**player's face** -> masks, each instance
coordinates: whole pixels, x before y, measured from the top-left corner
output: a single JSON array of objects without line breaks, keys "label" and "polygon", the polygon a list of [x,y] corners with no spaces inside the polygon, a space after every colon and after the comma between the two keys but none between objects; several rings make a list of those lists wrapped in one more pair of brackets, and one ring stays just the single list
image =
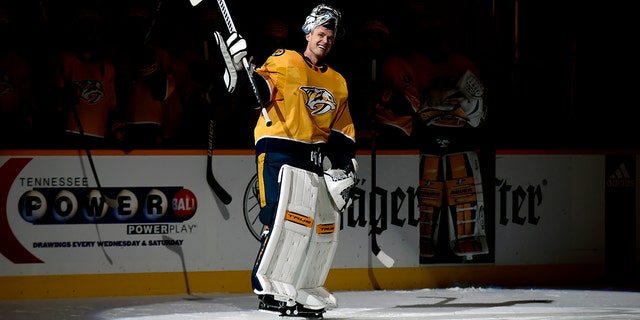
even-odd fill
[{"label": "player's face", "polygon": [[331,49],[335,40],[334,31],[326,28],[323,26],[317,26],[313,31],[306,35],[307,43],[307,51],[309,51],[316,56],[317,59],[320,59],[327,55]]}]

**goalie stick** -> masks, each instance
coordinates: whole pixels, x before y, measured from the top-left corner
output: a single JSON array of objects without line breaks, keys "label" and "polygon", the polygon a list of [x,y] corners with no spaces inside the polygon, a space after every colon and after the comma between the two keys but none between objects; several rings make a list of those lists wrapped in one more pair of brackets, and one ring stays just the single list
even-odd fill
[{"label": "goalie stick", "polygon": [[[242,63],[244,68],[247,73],[253,92],[261,108],[262,115],[265,119],[267,126],[271,126],[272,122],[267,112],[266,108],[258,91],[257,86],[254,79],[252,75],[253,71],[246,57],[242,57]],[[217,0],[217,2],[228,29],[229,33],[237,32],[236,28],[232,19],[229,13],[228,9],[224,0]],[[191,5],[194,6],[198,5],[202,0],[190,0]]]}]

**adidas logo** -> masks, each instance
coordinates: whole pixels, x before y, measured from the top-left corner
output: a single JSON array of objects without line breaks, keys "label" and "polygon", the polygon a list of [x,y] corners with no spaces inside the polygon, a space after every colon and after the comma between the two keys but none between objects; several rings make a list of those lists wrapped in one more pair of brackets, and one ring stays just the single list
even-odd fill
[{"label": "adidas logo", "polygon": [[621,163],[618,168],[614,171],[614,173],[609,176],[610,179],[614,179],[619,178],[617,179],[623,178],[628,179],[631,177],[630,176],[626,167],[625,163]]},{"label": "adidas logo", "polygon": [[635,177],[631,177],[626,167],[625,163],[620,163],[620,165],[616,168],[612,174],[610,174],[606,182],[606,187],[635,187]]}]

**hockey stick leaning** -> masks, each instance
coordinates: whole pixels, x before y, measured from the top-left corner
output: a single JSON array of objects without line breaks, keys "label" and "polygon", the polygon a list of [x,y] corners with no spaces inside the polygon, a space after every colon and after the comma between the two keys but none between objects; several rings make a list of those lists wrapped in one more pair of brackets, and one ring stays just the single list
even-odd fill
[{"label": "hockey stick leaning", "polygon": [[[259,92],[258,91],[257,86],[254,79],[252,75],[253,71],[251,66],[250,66],[246,57],[245,56],[242,60],[243,67],[247,73],[253,92],[261,108],[262,115],[265,119],[267,126],[271,126],[272,122],[268,114]],[[229,33],[237,32],[235,26],[227,8],[226,4],[224,0],[217,0],[217,2],[228,29]],[[203,0],[190,0],[191,5],[195,6]]]},{"label": "hockey stick leaning", "polygon": [[[70,107],[75,121],[78,127],[78,130],[84,145],[85,152],[90,165],[91,170],[97,186],[98,191],[105,200],[105,202],[109,207],[116,208],[119,206],[117,200],[109,198],[105,193],[100,183],[93,159],[90,147],[87,141],[85,133],[77,110],[76,105],[70,103]],[[60,57],[56,52],[53,52],[63,83],[66,88],[71,87],[70,80],[66,78],[64,67]],[[48,22],[48,16],[43,1],[39,1],[39,4],[44,22]]]},{"label": "hockey stick leaning", "polygon": [[[392,267],[395,261],[383,251],[382,251],[377,242],[376,232],[373,230],[377,228],[377,221],[376,217],[377,209],[377,197],[376,188],[377,190],[376,174],[377,170],[376,165],[376,121],[377,123],[376,114],[376,102],[372,101],[371,105],[372,111],[372,125],[371,148],[371,196],[372,198],[370,204],[372,229],[370,233],[372,253],[377,257],[380,262],[388,268]],[[371,75],[372,85],[375,85],[377,73],[377,61],[375,58],[371,60]]]},{"label": "hockey stick leaning", "polygon": [[382,264],[388,268],[390,268],[394,265],[395,261],[393,258],[388,255],[383,251],[382,251],[377,242],[376,234],[373,230],[370,235],[371,239],[372,252],[374,253],[374,254]]},{"label": "hockey stick leaning", "polygon": [[[86,138],[76,105],[70,103],[70,106],[80,134],[84,144],[85,150],[97,187],[99,193],[104,199],[107,206],[118,209],[119,205],[117,200],[109,198],[105,193],[100,183],[91,152],[89,144]],[[53,54],[55,57],[63,83],[66,89],[70,86],[70,80],[66,77],[63,63],[58,53],[54,51]],[[43,0],[39,0],[39,4],[44,24],[49,22],[46,8]],[[102,252],[109,263],[113,266],[113,262],[110,256],[105,249],[104,246],[100,246]],[[94,224],[99,242],[103,241],[101,235],[97,220],[94,220]]]},{"label": "hockey stick leaning", "polygon": [[[229,193],[218,183],[213,174],[212,163],[213,157],[213,147],[214,125],[214,113],[210,105],[209,112],[208,144],[207,156],[206,175],[207,182],[209,186],[212,190],[224,204],[228,204],[233,200]],[[203,44],[203,52],[205,61],[209,62],[209,50],[208,43],[206,40]],[[211,104],[211,99],[208,90],[205,96],[206,101]]]},{"label": "hockey stick leaning", "polygon": [[218,183],[213,174],[212,165],[213,142],[214,128],[214,120],[210,118],[209,121],[209,135],[207,157],[206,178],[209,186],[224,204],[229,204],[232,200],[231,195]]}]

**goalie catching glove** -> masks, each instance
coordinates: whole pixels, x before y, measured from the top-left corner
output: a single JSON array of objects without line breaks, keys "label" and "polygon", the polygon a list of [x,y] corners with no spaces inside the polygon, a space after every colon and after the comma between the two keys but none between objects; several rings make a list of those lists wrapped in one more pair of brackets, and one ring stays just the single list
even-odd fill
[{"label": "goalie catching glove", "polygon": [[460,105],[468,118],[468,122],[472,127],[476,127],[485,119],[486,107],[483,103],[484,88],[483,83],[470,71],[468,69],[458,82],[457,86],[465,98],[460,100]]},{"label": "goalie catching glove", "polygon": [[228,39],[224,42],[222,35],[215,30],[214,35],[216,42],[219,47],[225,63],[225,70],[223,78],[228,93],[232,93],[235,89],[238,77],[237,71],[242,70],[244,68],[242,60],[247,57],[247,43],[245,39],[236,32],[231,33]]},{"label": "goalie catching glove", "polygon": [[358,181],[357,177],[358,165],[356,159],[352,158],[351,163],[342,169],[331,169],[331,163],[326,157],[323,163],[325,180],[328,190],[338,210],[341,211],[349,207],[352,203],[352,190]]}]

